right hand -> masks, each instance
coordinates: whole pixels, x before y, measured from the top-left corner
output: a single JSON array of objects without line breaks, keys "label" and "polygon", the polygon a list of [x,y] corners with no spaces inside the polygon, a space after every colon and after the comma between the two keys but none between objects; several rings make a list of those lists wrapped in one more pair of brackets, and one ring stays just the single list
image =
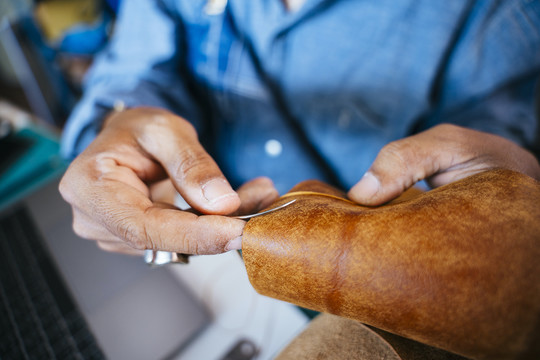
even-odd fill
[{"label": "right hand", "polygon": [[[216,215],[228,215],[240,207],[240,198],[233,190],[213,159],[208,155],[200,144],[195,129],[187,121],[167,111],[155,108],[135,108],[111,115],[106,121],[102,131],[86,150],[73,161],[61,181],[59,189],[64,199],[73,206],[73,229],[81,237],[97,241],[99,246],[104,250],[136,254],[148,249],[194,254],[214,254],[238,248],[245,221]],[[206,215],[198,216],[190,212],[181,211],[170,204],[156,202],[151,199],[150,186],[169,177],[174,186],[191,207]]]},{"label": "right hand", "polygon": [[347,193],[350,199],[360,204],[370,206],[380,205],[394,199],[418,181],[426,179],[431,186],[438,187],[464,178],[483,171],[494,169],[507,169],[519,172],[540,181],[540,164],[533,154],[517,144],[500,136],[449,124],[441,124],[420,133],[390,143],[381,150],[365,176]]}]

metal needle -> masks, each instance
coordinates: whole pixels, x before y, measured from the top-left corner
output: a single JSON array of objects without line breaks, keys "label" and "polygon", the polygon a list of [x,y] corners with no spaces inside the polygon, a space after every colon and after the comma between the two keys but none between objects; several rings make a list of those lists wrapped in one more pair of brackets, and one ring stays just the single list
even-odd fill
[{"label": "metal needle", "polygon": [[[172,252],[152,250],[145,250],[144,260],[147,264],[156,266],[157,265],[164,265],[172,263],[178,263],[187,264],[189,261],[189,256],[191,255],[185,254]],[[296,198],[286,203],[271,209],[261,212],[253,214],[232,217],[238,219],[248,219],[269,213],[283,208],[295,202]]]},{"label": "metal needle", "polygon": [[233,217],[233,218],[238,219],[248,219],[262,215],[267,214],[274,211],[281,209],[295,202],[297,200],[295,199],[292,200],[286,203],[271,209],[261,212],[253,214],[238,216]]}]

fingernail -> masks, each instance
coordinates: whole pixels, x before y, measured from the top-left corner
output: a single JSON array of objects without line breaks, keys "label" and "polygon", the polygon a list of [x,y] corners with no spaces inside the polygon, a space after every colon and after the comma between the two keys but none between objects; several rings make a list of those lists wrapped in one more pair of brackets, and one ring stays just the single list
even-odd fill
[{"label": "fingernail", "polygon": [[240,236],[228,242],[225,248],[225,251],[238,250],[240,250],[242,247],[242,237]]},{"label": "fingernail", "polygon": [[203,196],[211,203],[219,202],[222,198],[230,196],[236,196],[236,194],[230,186],[225,180],[221,179],[212,179],[203,185],[202,188]]},{"label": "fingernail", "polygon": [[378,179],[370,172],[366,172],[362,178],[360,182],[353,187],[353,191],[357,194],[361,196],[366,199],[370,198],[376,195],[380,188],[380,183]]}]

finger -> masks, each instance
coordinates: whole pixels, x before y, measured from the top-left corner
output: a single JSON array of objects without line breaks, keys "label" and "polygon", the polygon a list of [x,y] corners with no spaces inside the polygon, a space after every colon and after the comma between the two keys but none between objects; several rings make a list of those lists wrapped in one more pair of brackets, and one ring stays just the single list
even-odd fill
[{"label": "finger", "polygon": [[122,240],[113,234],[105,227],[103,225],[96,222],[91,218],[75,207],[73,209],[73,225],[72,227],[76,235],[84,239],[97,241],[118,242],[122,242]]},{"label": "finger", "polygon": [[378,205],[386,202],[396,197],[417,182],[438,173],[445,178],[441,181],[450,182],[471,175],[486,168],[486,163],[471,161],[479,157],[477,149],[469,147],[466,134],[461,132],[461,128],[449,125],[442,125],[416,135],[390,143],[381,150],[370,168],[359,182],[348,193],[349,198],[361,204],[368,205]]},{"label": "finger", "polygon": [[[112,242],[124,242],[121,238],[112,234],[102,222],[97,221],[92,217],[86,214],[83,210],[72,204],[73,225],[72,226],[75,234],[84,239],[97,241]],[[155,187],[152,188],[152,196],[157,198],[153,203],[155,207],[159,208],[178,209],[171,203],[156,200],[174,201],[171,195],[171,188],[173,193],[176,192],[170,181],[169,179],[161,182]],[[121,176],[122,181],[128,184],[135,185],[134,188],[140,190],[144,188],[144,184],[138,180],[128,180],[125,176]],[[123,169],[119,169],[119,174],[124,175],[129,174]],[[116,178],[120,176],[109,175],[109,178]],[[146,194],[147,190],[142,192]],[[130,174],[133,178],[133,173]]]},{"label": "finger", "polygon": [[241,206],[233,215],[243,215],[257,212],[269,206],[279,198],[279,194],[271,180],[266,177],[260,177],[246,183],[240,187],[237,191],[241,201]]},{"label": "finger", "polygon": [[[165,209],[149,200],[149,190],[132,168],[121,165],[119,161],[110,158],[104,154],[95,159],[91,156],[82,157],[71,164],[60,184],[60,191],[65,200],[71,204],[83,208],[85,214],[90,215],[96,224],[106,229],[113,235],[125,241],[130,246],[139,250],[150,249],[181,252],[195,254],[212,254],[227,251],[227,243],[241,236],[245,222],[218,216],[202,217],[201,220],[194,214],[173,209]],[[84,234],[98,239],[100,235]]]},{"label": "finger", "polygon": [[155,202],[159,202],[171,204],[175,204],[175,199],[177,195],[177,192],[171,180],[168,178],[164,180],[154,184],[150,188],[150,199]]},{"label": "finger", "polygon": [[162,117],[154,115],[153,121],[144,127],[144,132],[138,136],[137,140],[143,149],[160,163],[165,169],[179,193],[194,208],[203,213],[212,214],[228,214],[236,210],[240,204],[240,200],[226,179],[217,165],[200,144],[195,130],[191,124],[178,118],[173,118],[163,115]]},{"label": "finger", "polygon": [[131,247],[140,250],[150,249],[154,250],[171,251],[193,254],[215,254],[228,251],[227,244],[231,241],[241,236],[245,222],[240,220],[219,216],[198,216],[192,213],[165,207],[161,204],[154,204],[142,193],[123,184],[110,181],[103,186],[103,195],[100,201],[92,204],[96,214],[105,215],[101,220],[112,234],[124,240]]},{"label": "finger", "polygon": [[379,205],[396,197],[419,180],[427,179],[432,186],[439,186],[453,182],[485,170],[496,168],[504,168],[520,172],[535,178],[540,177],[540,167],[538,162],[532,154],[511,141],[498,136],[448,124],[443,124],[416,135],[389,144],[381,150],[371,167],[361,180],[348,193],[349,197],[356,202],[367,205]]}]

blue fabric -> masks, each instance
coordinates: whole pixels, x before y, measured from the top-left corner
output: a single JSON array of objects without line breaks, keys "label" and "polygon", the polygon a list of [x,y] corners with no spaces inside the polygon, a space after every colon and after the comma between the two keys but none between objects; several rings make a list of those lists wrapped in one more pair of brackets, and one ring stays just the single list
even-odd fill
[{"label": "blue fabric", "polygon": [[61,52],[76,55],[92,55],[99,51],[107,42],[107,29],[110,24],[110,17],[104,13],[103,15],[92,24],[81,23],[76,25],[65,31],[61,40],[55,47]]},{"label": "blue fabric", "polygon": [[[236,186],[257,176],[266,175],[273,179],[279,191],[284,192],[301,180],[316,178],[331,182],[346,189],[358,181],[384,144],[444,122],[449,122],[501,135],[527,147],[533,146],[539,129],[534,113],[534,94],[540,71],[540,0],[376,0],[308,0],[298,12],[288,13],[280,0],[229,0],[223,12],[209,15],[206,1],[131,0],[122,2],[115,32],[109,47],[100,55],[87,78],[85,95],[71,117],[64,134],[62,148],[65,156],[72,157],[84,149],[99,130],[101,119],[116,100],[123,100],[128,106],[147,105],[165,107],[194,123],[203,141],[231,182]],[[282,145],[281,152],[264,150],[272,138]]]}]

